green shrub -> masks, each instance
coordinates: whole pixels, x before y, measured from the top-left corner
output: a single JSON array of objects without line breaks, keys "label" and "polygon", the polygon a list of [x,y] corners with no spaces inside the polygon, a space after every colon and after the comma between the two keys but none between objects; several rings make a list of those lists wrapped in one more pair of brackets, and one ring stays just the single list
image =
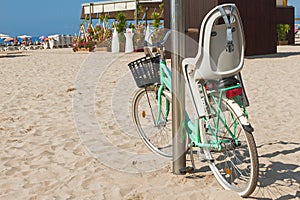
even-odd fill
[{"label": "green shrub", "polygon": [[286,36],[290,29],[290,28],[289,24],[277,24],[277,28],[278,38],[279,41],[283,41],[286,40]]},{"label": "green shrub", "polygon": [[121,13],[118,13],[116,18],[117,22],[116,28],[118,33],[121,33],[125,32],[126,28],[126,17],[124,13],[120,12]]},{"label": "green shrub", "polygon": [[160,25],[160,14],[157,12],[153,12],[151,16],[151,17],[153,21],[153,27],[156,29],[158,29]]}]

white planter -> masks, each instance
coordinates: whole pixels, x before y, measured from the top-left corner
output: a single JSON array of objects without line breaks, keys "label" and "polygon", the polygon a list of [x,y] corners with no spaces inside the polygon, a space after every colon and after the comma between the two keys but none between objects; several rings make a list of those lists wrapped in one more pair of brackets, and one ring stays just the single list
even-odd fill
[{"label": "white planter", "polygon": [[125,52],[126,53],[130,53],[134,51],[133,44],[133,39],[134,33],[132,33],[132,29],[128,29],[127,28],[126,33],[124,33],[126,39]]},{"label": "white planter", "polygon": [[115,53],[119,52],[119,43],[118,34],[115,27],[113,32],[112,39],[112,52]]},{"label": "white planter", "polygon": [[[151,26],[147,25],[145,36],[145,41],[150,44],[152,44],[152,40],[151,36],[152,32],[150,29],[150,27]],[[152,51],[152,47],[150,47],[151,52]]]}]

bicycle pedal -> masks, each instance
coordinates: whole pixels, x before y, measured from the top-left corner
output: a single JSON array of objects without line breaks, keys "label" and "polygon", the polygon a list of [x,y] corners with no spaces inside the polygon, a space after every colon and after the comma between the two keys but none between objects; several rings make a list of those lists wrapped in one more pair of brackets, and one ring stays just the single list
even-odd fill
[{"label": "bicycle pedal", "polygon": [[204,158],[205,159],[201,159],[200,162],[205,163],[209,162],[207,163],[213,163],[214,161],[214,159],[210,159]]},{"label": "bicycle pedal", "polygon": [[181,174],[192,173],[190,172],[194,171],[194,168],[189,166],[182,168],[179,170]]}]

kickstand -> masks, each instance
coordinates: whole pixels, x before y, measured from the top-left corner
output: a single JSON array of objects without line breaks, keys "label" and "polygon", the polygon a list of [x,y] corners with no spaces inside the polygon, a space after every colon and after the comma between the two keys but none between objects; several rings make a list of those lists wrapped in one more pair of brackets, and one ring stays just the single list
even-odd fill
[{"label": "kickstand", "polygon": [[195,167],[195,163],[193,153],[193,146],[192,148],[191,143],[189,148],[190,152],[190,157],[192,165],[192,168],[195,169],[197,169]]},{"label": "kickstand", "polygon": [[195,169],[195,165],[193,153],[192,143],[191,145],[190,143],[188,151],[189,150],[190,152],[190,157],[192,165],[192,167],[190,166],[185,167],[180,169],[180,173],[183,174],[190,173],[194,171]]}]

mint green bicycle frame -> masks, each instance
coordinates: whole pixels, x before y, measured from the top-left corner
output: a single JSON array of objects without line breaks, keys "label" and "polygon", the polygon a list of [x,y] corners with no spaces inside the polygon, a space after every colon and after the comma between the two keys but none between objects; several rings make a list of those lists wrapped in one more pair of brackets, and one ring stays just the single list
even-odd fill
[{"label": "mint green bicycle frame", "polygon": [[[227,88],[223,88],[218,91],[213,92],[215,93],[219,92],[218,97],[217,97],[212,93],[210,93],[210,97],[212,98],[214,102],[217,106],[217,108],[210,107],[216,117],[214,121],[215,126],[213,127],[208,123],[207,129],[214,139],[209,141],[206,143],[201,142],[199,130],[199,119],[196,119],[194,123],[193,123],[186,112],[185,117],[185,121],[184,125],[189,137],[193,143],[194,147],[207,148],[214,148],[220,150],[222,149],[222,143],[228,142],[228,140],[218,140],[218,133],[221,128],[225,128],[228,132],[235,144],[238,145],[238,141],[235,134],[236,129],[238,121],[234,121],[232,125],[234,131],[233,133],[227,125],[226,120],[223,116],[222,117],[223,113],[221,108],[221,104],[223,93],[229,90],[241,87],[240,84],[236,86],[232,86]],[[161,85],[159,86],[158,93],[158,115],[155,124],[158,126],[161,120],[162,102],[162,96],[165,89],[172,91],[171,82],[172,78],[170,69],[166,65],[166,61],[161,59],[160,64],[160,81]],[[166,115],[164,120],[167,120],[167,116],[169,115],[170,107],[170,100],[166,99],[166,107],[165,109]],[[244,106],[243,106],[238,96],[233,99],[239,104],[247,115],[247,113]],[[208,121],[207,117],[204,117],[204,121],[207,122]],[[220,127],[219,125],[223,125]]]}]

